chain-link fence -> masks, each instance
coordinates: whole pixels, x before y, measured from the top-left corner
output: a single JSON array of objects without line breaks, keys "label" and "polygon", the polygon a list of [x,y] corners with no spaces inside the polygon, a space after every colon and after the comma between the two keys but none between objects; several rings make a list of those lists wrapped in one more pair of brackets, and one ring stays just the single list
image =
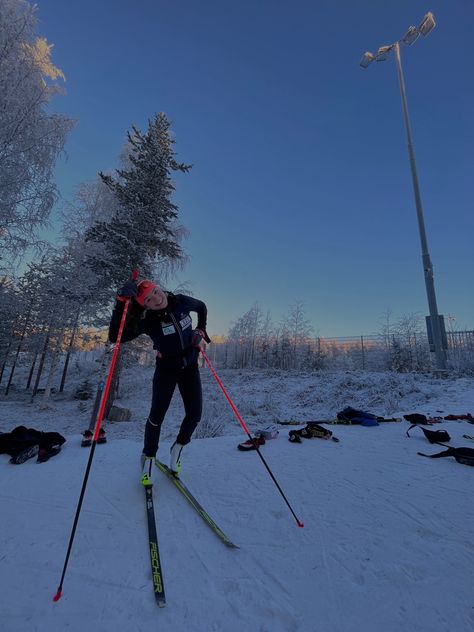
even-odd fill
[{"label": "chain-link fence", "polygon": [[[430,353],[430,348],[426,334],[413,333],[408,335],[381,335],[306,339],[292,344],[284,340],[266,340],[236,341],[228,340],[213,343],[208,350],[209,357],[215,365],[224,368],[239,368],[252,367],[294,369],[397,371],[401,372],[416,371],[429,371],[435,368],[434,353]],[[447,360],[449,369],[465,373],[474,373],[474,331],[447,332],[448,345]]]}]

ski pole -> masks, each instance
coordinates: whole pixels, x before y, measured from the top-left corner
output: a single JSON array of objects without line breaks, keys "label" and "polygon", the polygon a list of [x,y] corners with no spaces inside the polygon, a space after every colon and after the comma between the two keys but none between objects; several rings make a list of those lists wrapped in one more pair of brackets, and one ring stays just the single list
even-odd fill
[{"label": "ski pole", "polygon": [[[127,313],[130,301],[130,297],[124,300],[124,307],[116,342],[110,365],[109,371],[103,392],[95,427],[90,454],[85,473],[78,503],[69,542],[63,569],[59,585],[56,593],[53,598],[54,603],[61,599],[64,580],[72,547],[82,505],[95,450],[103,417],[106,404],[119,349]],[[136,280],[138,276],[138,271],[133,271],[132,280]]]},{"label": "ski pole", "polygon": [[252,437],[246,425],[233,402],[219,377],[205,352],[201,348],[200,351],[213,375],[232,409],[242,428],[252,442],[260,458],[289,509],[296,521],[298,527],[304,527],[304,524],[299,520],[270,468],[260,451],[258,445]]}]

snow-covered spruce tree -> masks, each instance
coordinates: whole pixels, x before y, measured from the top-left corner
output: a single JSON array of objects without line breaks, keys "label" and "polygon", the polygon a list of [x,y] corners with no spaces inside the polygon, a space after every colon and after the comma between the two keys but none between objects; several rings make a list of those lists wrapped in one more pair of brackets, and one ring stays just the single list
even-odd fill
[{"label": "snow-covered spruce tree", "polygon": [[36,231],[47,219],[57,196],[57,190],[53,180],[53,171],[56,160],[64,145],[66,137],[74,122],[65,116],[51,113],[47,109],[52,97],[60,90],[55,83],[57,79],[64,79],[64,74],[51,63],[51,47],[44,38],[36,36],[37,23],[34,6],[23,0],[1,0],[0,6],[0,237],[0,267],[5,268],[15,257],[19,257],[27,247],[37,242]]},{"label": "snow-covered spruce tree", "polygon": [[179,208],[170,200],[175,189],[170,174],[175,171],[187,172],[191,166],[175,161],[169,121],[164,113],[158,113],[149,121],[147,133],[143,133],[134,125],[128,135],[128,166],[116,171],[116,177],[100,173],[101,180],[113,193],[119,205],[109,220],[98,221],[87,231],[86,241],[104,245],[102,252],[91,258],[89,263],[94,270],[100,271],[106,286],[115,288],[124,281],[133,269],[138,268],[142,277],[152,275],[157,260],[178,261],[183,259],[184,255],[180,245],[181,229],[177,222]]}]

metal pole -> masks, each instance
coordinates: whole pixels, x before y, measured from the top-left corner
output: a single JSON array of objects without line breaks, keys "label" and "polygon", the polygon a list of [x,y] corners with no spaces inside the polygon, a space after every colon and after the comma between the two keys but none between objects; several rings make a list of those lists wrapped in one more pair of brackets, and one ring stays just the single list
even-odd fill
[{"label": "metal pole", "polygon": [[401,63],[400,48],[399,41],[395,45],[396,59],[405,127],[407,136],[409,157],[415,200],[419,231],[421,245],[424,276],[429,308],[431,327],[435,352],[437,369],[441,371],[446,371],[446,356],[443,348],[441,330],[439,319],[434,283],[433,268],[428,250],[421,198],[416,168],[415,158],[409,118],[404,79]]}]

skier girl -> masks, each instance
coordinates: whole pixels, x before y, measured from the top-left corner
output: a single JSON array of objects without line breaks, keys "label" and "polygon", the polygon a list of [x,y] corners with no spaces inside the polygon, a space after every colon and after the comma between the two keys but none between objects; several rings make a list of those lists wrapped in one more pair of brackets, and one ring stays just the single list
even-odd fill
[{"label": "skier girl", "polygon": [[[206,332],[207,318],[207,308],[204,302],[188,296],[164,291],[156,284],[148,279],[137,283],[128,281],[119,292],[109,327],[109,341],[116,342],[125,301],[129,297],[130,302],[122,335],[122,342],[129,341],[144,333],[152,339],[156,355],[156,367],[154,372],[151,409],[145,427],[143,452],[141,456],[142,470],[141,483],[146,486],[151,485],[154,460],[158,449],[161,427],[177,384],[183,401],[185,413],[178,435],[170,450],[170,469],[177,475],[180,471],[183,449],[189,442],[202,414],[202,390],[198,366],[199,346],[202,340],[211,342]],[[190,312],[197,312],[197,328],[193,329]]]}]

